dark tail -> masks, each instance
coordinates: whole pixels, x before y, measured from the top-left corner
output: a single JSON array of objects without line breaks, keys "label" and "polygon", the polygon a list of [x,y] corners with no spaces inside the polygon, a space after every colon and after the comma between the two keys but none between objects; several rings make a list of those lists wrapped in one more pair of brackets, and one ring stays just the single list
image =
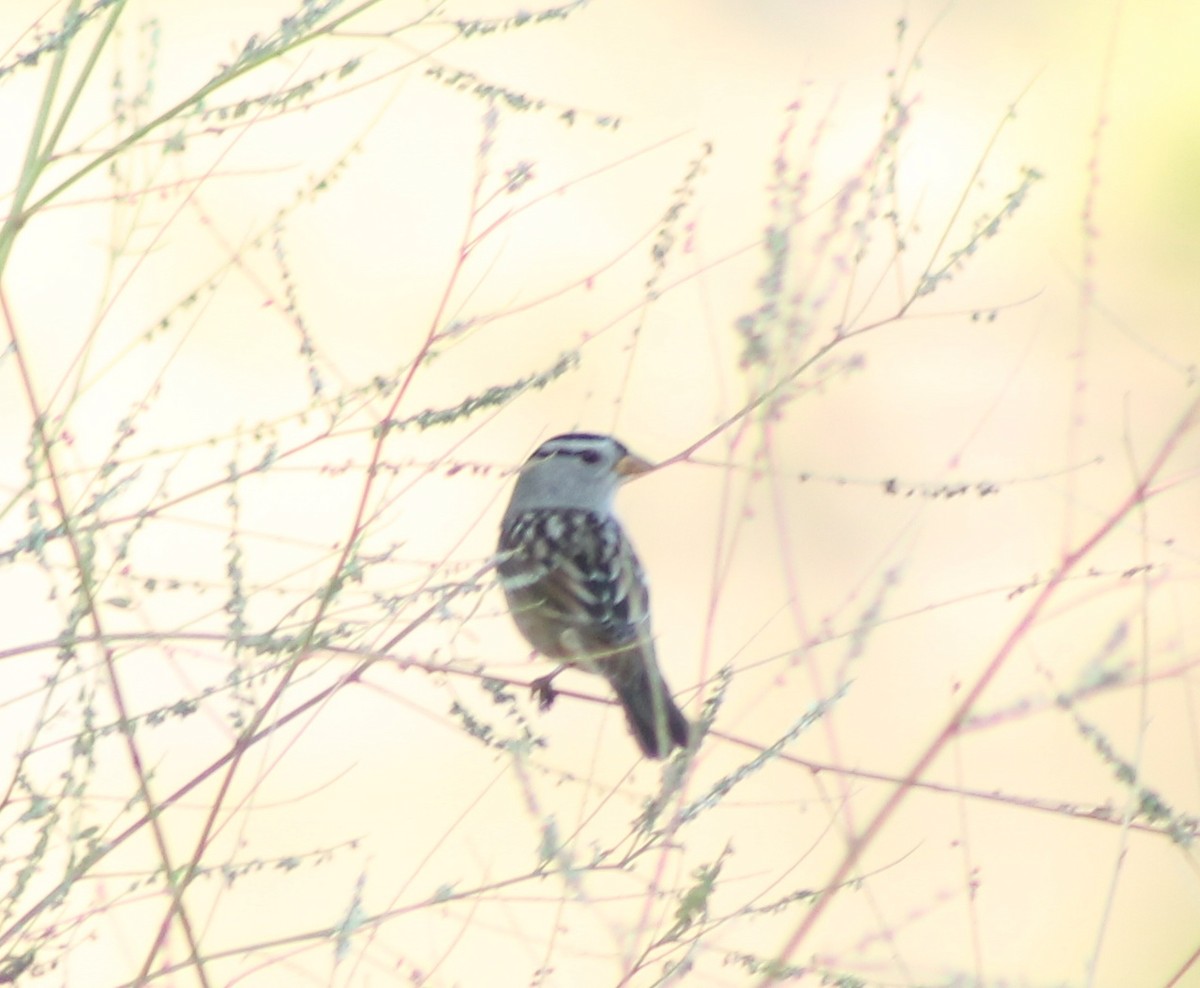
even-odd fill
[{"label": "dark tail", "polygon": [[662,678],[652,654],[648,659],[639,651],[617,657],[604,671],[623,706],[630,730],[646,757],[658,759],[667,757],[675,747],[686,747],[690,737],[690,725],[674,701]]}]

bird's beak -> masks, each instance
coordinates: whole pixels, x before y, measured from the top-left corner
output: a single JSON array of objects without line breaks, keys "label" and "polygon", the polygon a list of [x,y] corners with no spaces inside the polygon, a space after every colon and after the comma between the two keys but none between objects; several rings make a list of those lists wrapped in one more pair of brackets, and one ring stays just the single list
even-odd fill
[{"label": "bird's beak", "polygon": [[615,465],[615,472],[621,476],[625,481],[651,471],[655,469],[655,465],[631,453],[621,458]]}]

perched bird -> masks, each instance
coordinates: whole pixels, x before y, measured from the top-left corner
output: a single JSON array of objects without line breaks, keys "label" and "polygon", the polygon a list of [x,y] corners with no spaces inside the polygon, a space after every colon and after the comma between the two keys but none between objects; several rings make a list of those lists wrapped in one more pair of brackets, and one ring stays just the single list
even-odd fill
[{"label": "perched bird", "polygon": [[611,436],[582,433],[558,435],[541,444],[521,469],[501,525],[497,569],[512,617],[524,637],[540,654],[606,677],[623,706],[630,729],[646,757],[663,758],[689,742],[690,726],[666,687],[657,663],[651,629],[648,590],[641,565],[612,508],[616,490],[625,481],[653,468]]}]

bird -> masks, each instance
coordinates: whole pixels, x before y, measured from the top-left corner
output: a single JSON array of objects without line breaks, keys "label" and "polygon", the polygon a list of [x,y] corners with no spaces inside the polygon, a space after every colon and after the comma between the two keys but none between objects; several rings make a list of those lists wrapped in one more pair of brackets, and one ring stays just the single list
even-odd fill
[{"label": "bird", "polygon": [[[607,680],[622,705],[630,731],[645,756],[658,760],[689,744],[692,729],[662,679],[652,635],[648,585],[639,558],[614,512],[615,493],[623,483],[655,468],[610,435],[578,432],[558,435],[543,442],[521,467],[500,527],[497,561],[498,578],[516,627],[536,651],[563,664],[599,674]],[[543,706],[554,697],[547,684],[557,672],[535,684],[543,686]]]}]

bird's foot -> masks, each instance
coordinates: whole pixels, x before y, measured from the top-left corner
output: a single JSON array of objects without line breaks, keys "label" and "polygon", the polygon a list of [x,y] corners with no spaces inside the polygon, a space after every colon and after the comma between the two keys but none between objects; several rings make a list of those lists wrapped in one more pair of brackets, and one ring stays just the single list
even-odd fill
[{"label": "bird's foot", "polygon": [[534,680],[531,684],[531,694],[537,698],[539,710],[548,710],[553,704],[558,692],[552,685],[552,681],[561,671],[561,666],[549,674]]}]

